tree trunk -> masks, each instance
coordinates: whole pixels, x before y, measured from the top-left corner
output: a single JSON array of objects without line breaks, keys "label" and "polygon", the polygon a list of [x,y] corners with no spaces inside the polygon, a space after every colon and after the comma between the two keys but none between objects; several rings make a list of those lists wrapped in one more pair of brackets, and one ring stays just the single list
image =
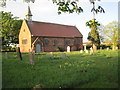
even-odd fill
[{"label": "tree trunk", "polygon": [[34,65],[34,52],[29,50],[29,58],[30,64]]},{"label": "tree trunk", "polygon": [[19,46],[18,48],[17,46],[16,50],[18,57],[18,58],[21,62],[22,59],[22,56],[20,50]]}]

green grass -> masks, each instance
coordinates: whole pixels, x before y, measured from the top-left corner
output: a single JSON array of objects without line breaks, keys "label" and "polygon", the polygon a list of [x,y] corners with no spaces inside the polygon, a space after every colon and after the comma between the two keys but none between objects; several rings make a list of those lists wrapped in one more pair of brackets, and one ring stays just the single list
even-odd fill
[{"label": "green grass", "polygon": [[[97,51],[96,54],[92,55],[86,54],[85,53],[81,54],[78,52],[77,51],[69,53],[66,53],[69,58],[65,58],[57,59],[59,58],[54,59],[50,59],[48,55],[48,53],[38,54],[35,55],[35,66],[30,65],[29,62],[29,58],[28,54],[22,53],[23,61],[19,61],[15,52],[9,53],[9,54],[8,58],[5,57],[5,53],[1,54],[3,55],[2,66],[2,82],[3,88],[32,88],[37,85],[40,84],[46,88],[117,88],[118,86],[118,51],[114,51],[110,50],[108,51],[104,50],[102,51]],[[53,55],[60,56],[61,52],[57,52]]]}]

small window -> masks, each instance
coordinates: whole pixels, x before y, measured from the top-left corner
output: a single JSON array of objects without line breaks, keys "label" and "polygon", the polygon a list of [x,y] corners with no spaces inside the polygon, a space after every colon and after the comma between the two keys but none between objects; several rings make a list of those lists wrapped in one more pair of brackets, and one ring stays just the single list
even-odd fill
[{"label": "small window", "polygon": [[70,46],[70,40],[66,40],[65,39],[64,44],[68,46],[69,44]]},{"label": "small window", "polygon": [[25,32],[25,28],[23,31]]},{"label": "small window", "polygon": [[23,39],[22,42],[22,44],[27,44],[27,39]]},{"label": "small window", "polygon": [[80,43],[80,38],[75,38],[74,41],[75,46],[76,45]]},{"label": "small window", "polygon": [[47,46],[49,43],[50,42],[46,39],[44,39],[43,44],[45,46]]},{"label": "small window", "polygon": [[53,40],[52,42],[53,46],[56,46],[57,44],[57,40]]}]

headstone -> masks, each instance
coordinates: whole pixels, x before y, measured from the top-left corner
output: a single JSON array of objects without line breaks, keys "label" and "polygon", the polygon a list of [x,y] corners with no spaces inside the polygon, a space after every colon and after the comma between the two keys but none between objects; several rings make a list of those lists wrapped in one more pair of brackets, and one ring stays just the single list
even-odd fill
[{"label": "headstone", "polygon": [[93,53],[93,48],[91,46],[90,51],[90,55],[94,54]]},{"label": "headstone", "polygon": [[70,46],[67,46],[67,52],[70,52]]},{"label": "headstone", "polygon": [[50,52],[50,54],[53,54],[53,52]]},{"label": "headstone", "polygon": [[86,44],[84,44],[84,51],[86,51]]},{"label": "headstone", "polygon": [[88,53],[88,50],[84,51],[87,53]]},{"label": "headstone", "polygon": [[53,52],[50,52],[49,57],[51,59],[55,58],[54,57]]},{"label": "headstone", "polygon": [[113,44],[112,49],[113,50],[115,50],[115,46]]},{"label": "headstone", "polygon": [[83,53],[83,50],[80,50],[80,53]]},{"label": "headstone", "polygon": [[118,50],[118,47],[116,47],[116,50]]},{"label": "headstone", "polygon": [[34,86],[32,90],[43,90],[41,89],[45,87],[44,86],[40,84],[36,85],[35,88]]},{"label": "headstone", "polygon": [[109,50],[109,47],[107,47],[107,50]]},{"label": "headstone", "polygon": [[16,47],[16,50],[18,57],[19,60],[22,60],[22,56],[20,50],[20,48],[18,47]]},{"label": "headstone", "polygon": [[102,47],[100,47],[100,50],[102,50]]}]

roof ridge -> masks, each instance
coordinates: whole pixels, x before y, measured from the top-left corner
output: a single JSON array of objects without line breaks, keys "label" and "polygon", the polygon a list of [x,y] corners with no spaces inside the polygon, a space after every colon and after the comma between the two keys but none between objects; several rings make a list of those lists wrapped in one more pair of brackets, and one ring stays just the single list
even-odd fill
[{"label": "roof ridge", "polygon": [[77,27],[73,25],[68,25],[56,23],[47,22],[35,21],[31,21],[34,22],[41,23],[52,24],[64,26],[68,26],[71,27],[69,26],[73,27]]}]

